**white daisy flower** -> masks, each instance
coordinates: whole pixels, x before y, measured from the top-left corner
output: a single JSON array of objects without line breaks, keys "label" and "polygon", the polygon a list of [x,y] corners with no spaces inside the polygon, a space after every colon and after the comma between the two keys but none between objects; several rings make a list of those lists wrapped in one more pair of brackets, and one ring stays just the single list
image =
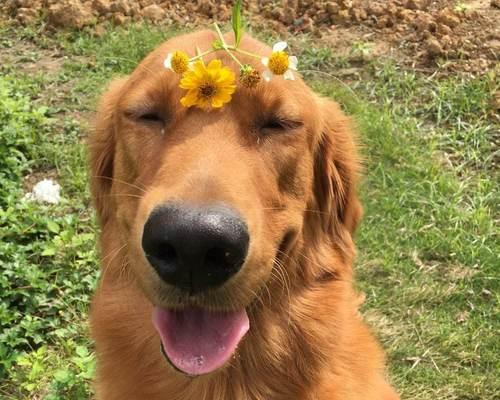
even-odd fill
[{"label": "white daisy flower", "polygon": [[189,58],[187,54],[181,51],[176,51],[172,53],[168,53],[166,58],[164,61],[164,68],[170,69],[179,74],[183,74],[190,66]]},{"label": "white daisy flower", "polygon": [[273,75],[283,75],[284,80],[295,80],[293,72],[297,70],[298,60],[296,56],[290,56],[287,52],[283,51],[287,48],[287,43],[283,41],[276,43],[273,47],[273,51],[270,57],[264,57],[260,60],[267,68],[262,74],[264,81],[270,81]]}]

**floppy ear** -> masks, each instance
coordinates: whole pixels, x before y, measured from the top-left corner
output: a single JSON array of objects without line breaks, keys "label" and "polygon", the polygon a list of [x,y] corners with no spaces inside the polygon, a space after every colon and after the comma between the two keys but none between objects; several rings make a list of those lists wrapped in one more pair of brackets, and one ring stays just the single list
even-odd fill
[{"label": "floppy ear", "polygon": [[114,126],[115,110],[125,79],[120,79],[112,82],[104,95],[103,95],[99,104],[97,114],[92,132],[89,138],[89,154],[91,191],[94,204],[96,208],[99,221],[102,225],[106,223],[111,214],[111,210],[110,201],[108,196],[111,190],[113,173],[113,168],[115,145],[115,137]]},{"label": "floppy ear", "polygon": [[362,214],[362,208],[356,193],[360,167],[357,147],[350,120],[344,115],[336,103],[323,99],[319,99],[322,118],[321,136],[316,148],[314,170],[314,207],[319,210],[322,231],[330,236],[343,239],[347,232],[350,236],[354,233]]}]

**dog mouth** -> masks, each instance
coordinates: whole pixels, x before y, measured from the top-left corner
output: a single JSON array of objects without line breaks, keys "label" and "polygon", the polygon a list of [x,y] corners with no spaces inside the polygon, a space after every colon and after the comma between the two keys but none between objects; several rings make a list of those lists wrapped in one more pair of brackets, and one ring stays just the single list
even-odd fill
[{"label": "dog mouth", "polygon": [[155,306],[153,313],[152,320],[161,340],[162,352],[170,363],[179,371],[190,376],[196,376],[211,373],[222,367],[234,354],[238,345],[249,330],[249,320],[245,309],[238,311],[210,311],[206,309],[193,307],[176,310],[165,309]]}]

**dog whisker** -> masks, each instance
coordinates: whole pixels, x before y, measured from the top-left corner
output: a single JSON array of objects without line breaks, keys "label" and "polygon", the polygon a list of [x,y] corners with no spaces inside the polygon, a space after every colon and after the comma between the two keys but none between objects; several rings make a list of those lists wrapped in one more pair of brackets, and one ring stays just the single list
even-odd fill
[{"label": "dog whisker", "polygon": [[119,255],[121,251],[127,247],[126,243],[119,248],[112,251],[105,256],[101,261],[101,263],[105,259],[111,256],[111,257],[104,267],[103,266],[102,271],[101,282],[103,282],[104,283],[107,272],[115,258]]},{"label": "dog whisker", "polygon": [[277,280],[281,287],[283,292],[285,292],[286,295],[289,299],[290,295],[290,291],[287,280],[286,275],[284,268],[282,264],[279,260],[275,260],[273,268],[271,271],[271,273]]},{"label": "dog whisker", "polygon": [[124,244],[120,247],[121,248],[115,249],[111,251],[105,256],[104,255],[101,259],[101,262],[105,261],[106,259],[115,254],[116,251],[120,251],[121,250],[126,246],[128,245]]},{"label": "dog whisker", "polygon": [[[302,211],[306,213],[314,213],[324,215],[329,215],[330,213],[319,210],[309,209],[303,209]],[[284,211],[288,209],[285,207],[266,207],[264,208],[259,208],[260,210],[265,211],[273,211],[271,210],[280,211]]]},{"label": "dog whisker", "polygon": [[291,283],[289,275],[287,270],[283,263],[280,260],[276,259],[274,264],[278,267],[276,270],[282,277],[282,281],[286,295],[286,302],[288,306],[288,321],[287,325],[290,325],[291,312],[290,308],[292,299],[291,294]]},{"label": "dog whisker", "polygon": [[[259,294],[255,291],[252,289],[250,288],[248,289],[252,295],[254,300],[259,302],[261,304],[262,308],[266,308],[265,304],[263,300]],[[269,300],[271,303],[271,298],[270,293],[268,290]],[[265,284],[264,286],[266,286]]]},{"label": "dog whisker", "polygon": [[[268,284],[268,282],[266,282],[263,286],[263,287],[266,291],[268,296],[269,301],[269,305],[272,306],[272,297]],[[271,275],[273,273],[272,269],[271,271]]]},{"label": "dog whisker", "polygon": [[324,71],[311,69],[309,70],[302,70],[301,72],[305,74],[310,73],[322,74],[323,75],[335,80],[341,84],[343,86],[359,101],[360,101],[359,97],[353,90],[350,86],[340,79],[334,75],[330,73]]},{"label": "dog whisker", "polygon": [[141,191],[141,192],[146,193],[146,189],[137,185],[133,184],[123,180],[121,180],[117,178],[106,176],[99,175],[95,175],[91,177],[94,179],[105,179],[113,181],[124,184]]},{"label": "dog whisker", "polygon": [[118,193],[116,194],[113,193],[109,194],[99,196],[101,197],[131,197],[141,199],[143,198],[143,196],[126,193]]}]

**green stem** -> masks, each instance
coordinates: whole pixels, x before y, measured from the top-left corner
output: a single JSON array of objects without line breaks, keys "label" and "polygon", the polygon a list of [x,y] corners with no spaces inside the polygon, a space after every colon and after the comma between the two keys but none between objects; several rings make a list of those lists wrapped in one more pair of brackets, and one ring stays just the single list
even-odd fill
[{"label": "green stem", "polygon": [[229,49],[242,54],[256,58],[260,59],[263,58],[259,55],[249,52],[245,51],[241,49],[230,46]]},{"label": "green stem", "polygon": [[241,67],[243,67],[243,65],[232,52],[240,53],[254,58],[261,59],[261,56],[238,48],[234,46],[229,46],[225,41],[221,31],[217,23],[213,23],[218,36],[221,41],[222,45],[222,49],[211,49],[201,53],[197,47],[197,55],[189,59],[189,63],[195,61],[205,56],[220,50],[226,51],[233,60]]},{"label": "green stem", "polygon": [[227,52],[232,59],[241,67],[239,68],[243,67],[243,65],[234,55],[231,51],[230,49],[234,49],[234,46],[229,47],[225,41],[221,31],[217,23],[214,23],[214,26],[220,39],[222,43],[222,49]]},{"label": "green stem", "polygon": [[200,53],[196,56],[189,59],[190,62],[195,61],[201,58],[206,55],[210,54],[217,51],[217,49],[211,49],[204,52]]},{"label": "green stem", "polygon": [[243,65],[234,55],[226,46],[224,49],[230,56],[242,69]]},{"label": "green stem", "polygon": [[214,26],[219,37],[221,41],[224,48],[226,48],[228,47],[227,43],[226,43],[221,31],[217,23],[214,23]]}]

